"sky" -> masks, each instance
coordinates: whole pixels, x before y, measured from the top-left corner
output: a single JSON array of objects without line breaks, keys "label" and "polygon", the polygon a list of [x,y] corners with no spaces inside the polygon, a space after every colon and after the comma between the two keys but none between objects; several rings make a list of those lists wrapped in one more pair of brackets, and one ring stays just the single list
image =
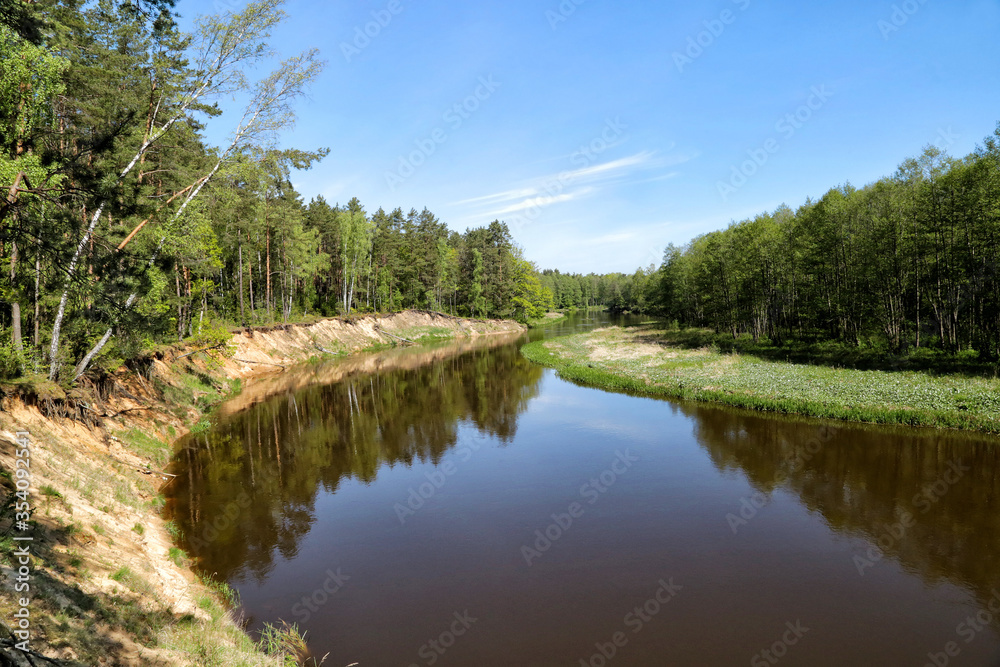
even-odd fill
[{"label": "sky", "polygon": [[[840,0],[826,3],[737,0],[689,2],[622,0],[287,0],[288,20],[275,31],[270,45],[285,57],[316,46],[328,64],[308,96],[297,105],[297,125],[282,135],[281,145],[306,150],[330,148],[329,157],[292,180],[307,201],[320,195],[333,205],[358,197],[368,211],[427,208],[457,232],[499,219],[507,222],[528,259],[542,267],[582,273],[630,272],[661,260],[664,248],[786,204],[794,208],[847,181],[859,187],[893,173],[900,162],[933,143],[958,158],[971,152],[1000,122],[1000,0]],[[242,0],[177,0],[183,28],[198,14],[243,7]],[[221,142],[238,109],[211,121],[209,138]]]}]

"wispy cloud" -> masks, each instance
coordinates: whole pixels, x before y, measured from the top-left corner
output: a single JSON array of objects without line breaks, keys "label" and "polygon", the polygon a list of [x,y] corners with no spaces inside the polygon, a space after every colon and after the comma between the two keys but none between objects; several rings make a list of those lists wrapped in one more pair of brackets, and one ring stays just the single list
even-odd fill
[{"label": "wispy cloud", "polygon": [[571,192],[552,196],[540,196],[530,197],[512,205],[489,212],[489,216],[497,216],[524,211],[534,208],[539,208],[549,206],[554,204],[568,202],[586,195],[593,191],[593,188],[588,187],[584,187]]},{"label": "wispy cloud", "polygon": [[656,154],[650,151],[645,151],[635,155],[604,163],[600,163],[573,171],[561,173],[556,177],[565,180],[591,179],[611,176],[629,170],[630,168],[650,163]]},{"label": "wispy cloud", "polygon": [[661,156],[655,151],[643,151],[626,157],[584,166],[576,169],[543,175],[498,192],[458,201],[453,205],[477,209],[470,217],[477,218],[497,218],[539,209],[576,200],[596,193],[605,188],[632,182],[647,182],[666,179],[678,174],[674,171],[663,174],[650,174],[655,171],[677,166],[695,158],[697,154],[673,154]]},{"label": "wispy cloud", "polygon": [[538,194],[534,188],[522,188],[520,189],[512,189],[497,193],[463,200],[452,203],[456,205],[481,204],[508,201]]}]

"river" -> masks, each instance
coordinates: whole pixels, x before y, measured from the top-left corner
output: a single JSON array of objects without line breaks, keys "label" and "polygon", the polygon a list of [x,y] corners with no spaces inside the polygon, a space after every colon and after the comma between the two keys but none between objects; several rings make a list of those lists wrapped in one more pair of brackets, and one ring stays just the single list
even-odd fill
[{"label": "river", "polygon": [[215,428],[182,441],[172,467],[181,476],[168,487],[167,515],[182,531],[180,542],[201,571],[236,588],[250,630],[284,619],[306,631],[311,651],[329,666],[720,665],[1000,665],[1000,439],[932,429],[888,428],[768,415],[706,405],[636,397],[577,386],[522,358],[517,350],[527,337],[554,336],[606,324],[607,314],[585,314],[528,335],[370,354],[293,371],[222,410]]}]

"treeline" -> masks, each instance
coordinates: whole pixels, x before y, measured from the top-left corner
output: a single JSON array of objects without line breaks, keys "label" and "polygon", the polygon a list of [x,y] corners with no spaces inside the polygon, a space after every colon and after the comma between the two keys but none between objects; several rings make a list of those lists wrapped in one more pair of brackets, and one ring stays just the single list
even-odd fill
[{"label": "treeline", "polygon": [[647,268],[641,268],[632,274],[615,273],[605,274],[573,274],[561,273],[557,270],[543,270],[540,279],[542,287],[552,294],[553,307],[560,309],[577,308],[602,307],[612,312],[648,312],[656,308],[655,299],[658,289],[658,273],[654,264]]},{"label": "treeline", "polygon": [[997,260],[1000,249],[1000,125],[974,153],[958,160],[932,146],[916,158],[906,160],[895,174],[860,189],[847,185],[829,190],[819,201],[808,201],[795,212],[786,207],[732,224],[727,229],[699,236],[684,247],[668,246],[655,288],[647,294],[656,312],[683,325],[713,328],[718,332],[769,339],[778,343],[794,337],[880,347],[897,353],[912,348],[930,348],[952,353],[965,351],[993,359],[1000,357],[1000,279]]},{"label": "treeline", "polygon": [[[303,311],[332,315],[354,310],[388,312],[411,308],[438,310],[473,317],[508,318],[527,321],[541,316],[551,304],[551,294],[542,288],[536,268],[524,258],[505,223],[495,221],[485,227],[467,230],[464,234],[452,231],[429,210],[404,212],[398,208],[388,213],[381,208],[369,216],[356,198],[344,206],[331,206],[320,196],[298,210],[310,242],[303,245],[301,280],[282,294]],[[257,280],[257,295],[267,288],[267,270],[260,271],[260,258],[257,272],[229,266],[231,276],[247,274],[250,294]],[[239,319],[268,319],[273,308],[267,295],[250,304],[250,311],[268,310],[248,316],[244,303],[239,303]],[[266,258],[269,252],[266,234],[257,234],[251,252]],[[234,282],[222,273],[219,278],[220,285]]]},{"label": "treeline", "polygon": [[[283,0],[252,0],[243,9],[199,18],[189,34],[178,29],[171,0],[110,0],[71,2],[5,2],[0,9],[0,224],[0,291],[6,307],[0,310],[0,379],[35,373],[72,383],[96,363],[111,367],[160,342],[221,331],[222,324],[263,324],[313,313],[328,314],[421,307],[477,316],[528,318],[539,316],[550,303],[533,267],[525,261],[502,222],[460,235],[448,231],[429,211],[366,213],[356,199],[339,208],[318,199],[306,204],[291,185],[291,172],[312,167],[327,150],[278,149],[279,135],[295,122],[294,107],[323,69],[315,49],[280,60],[267,43],[271,32],[284,19]],[[219,123],[230,132],[222,146],[209,145],[205,129]],[[246,107],[223,115],[216,103],[231,98],[246,100]]]}]

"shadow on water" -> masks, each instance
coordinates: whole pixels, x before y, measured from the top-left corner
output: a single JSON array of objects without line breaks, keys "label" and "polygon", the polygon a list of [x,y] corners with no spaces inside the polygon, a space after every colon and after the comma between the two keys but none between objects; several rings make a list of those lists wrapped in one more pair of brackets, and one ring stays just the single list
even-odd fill
[{"label": "shadow on water", "polygon": [[360,356],[275,377],[251,388],[218,412],[224,419],[210,432],[188,437],[182,442],[172,468],[180,475],[170,490],[166,513],[182,529],[181,545],[202,570],[224,581],[245,574],[264,579],[271,569],[275,552],[290,560],[314,521],[314,502],[319,491],[334,493],[345,478],[374,483],[381,467],[438,461],[456,443],[459,424],[472,424],[482,433],[509,444],[517,432],[517,417],[536,393],[544,370],[521,357],[510,336],[502,336],[435,347],[400,350]]},{"label": "shadow on water", "polygon": [[[861,574],[888,557],[932,586],[947,581],[972,593],[984,609],[1000,588],[1000,441],[990,436],[939,429],[892,428],[790,417],[765,416],[747,411],[682,403],[680,409],[694,420],[696,438],[720,473],[742,473],[764,500],[780,489],[794,493],[806,509],[820,515],[832,531],[867,541],[873,548],[859,548],[855,564]],[[1000,628],[1000,615],[993,622]]]}]

